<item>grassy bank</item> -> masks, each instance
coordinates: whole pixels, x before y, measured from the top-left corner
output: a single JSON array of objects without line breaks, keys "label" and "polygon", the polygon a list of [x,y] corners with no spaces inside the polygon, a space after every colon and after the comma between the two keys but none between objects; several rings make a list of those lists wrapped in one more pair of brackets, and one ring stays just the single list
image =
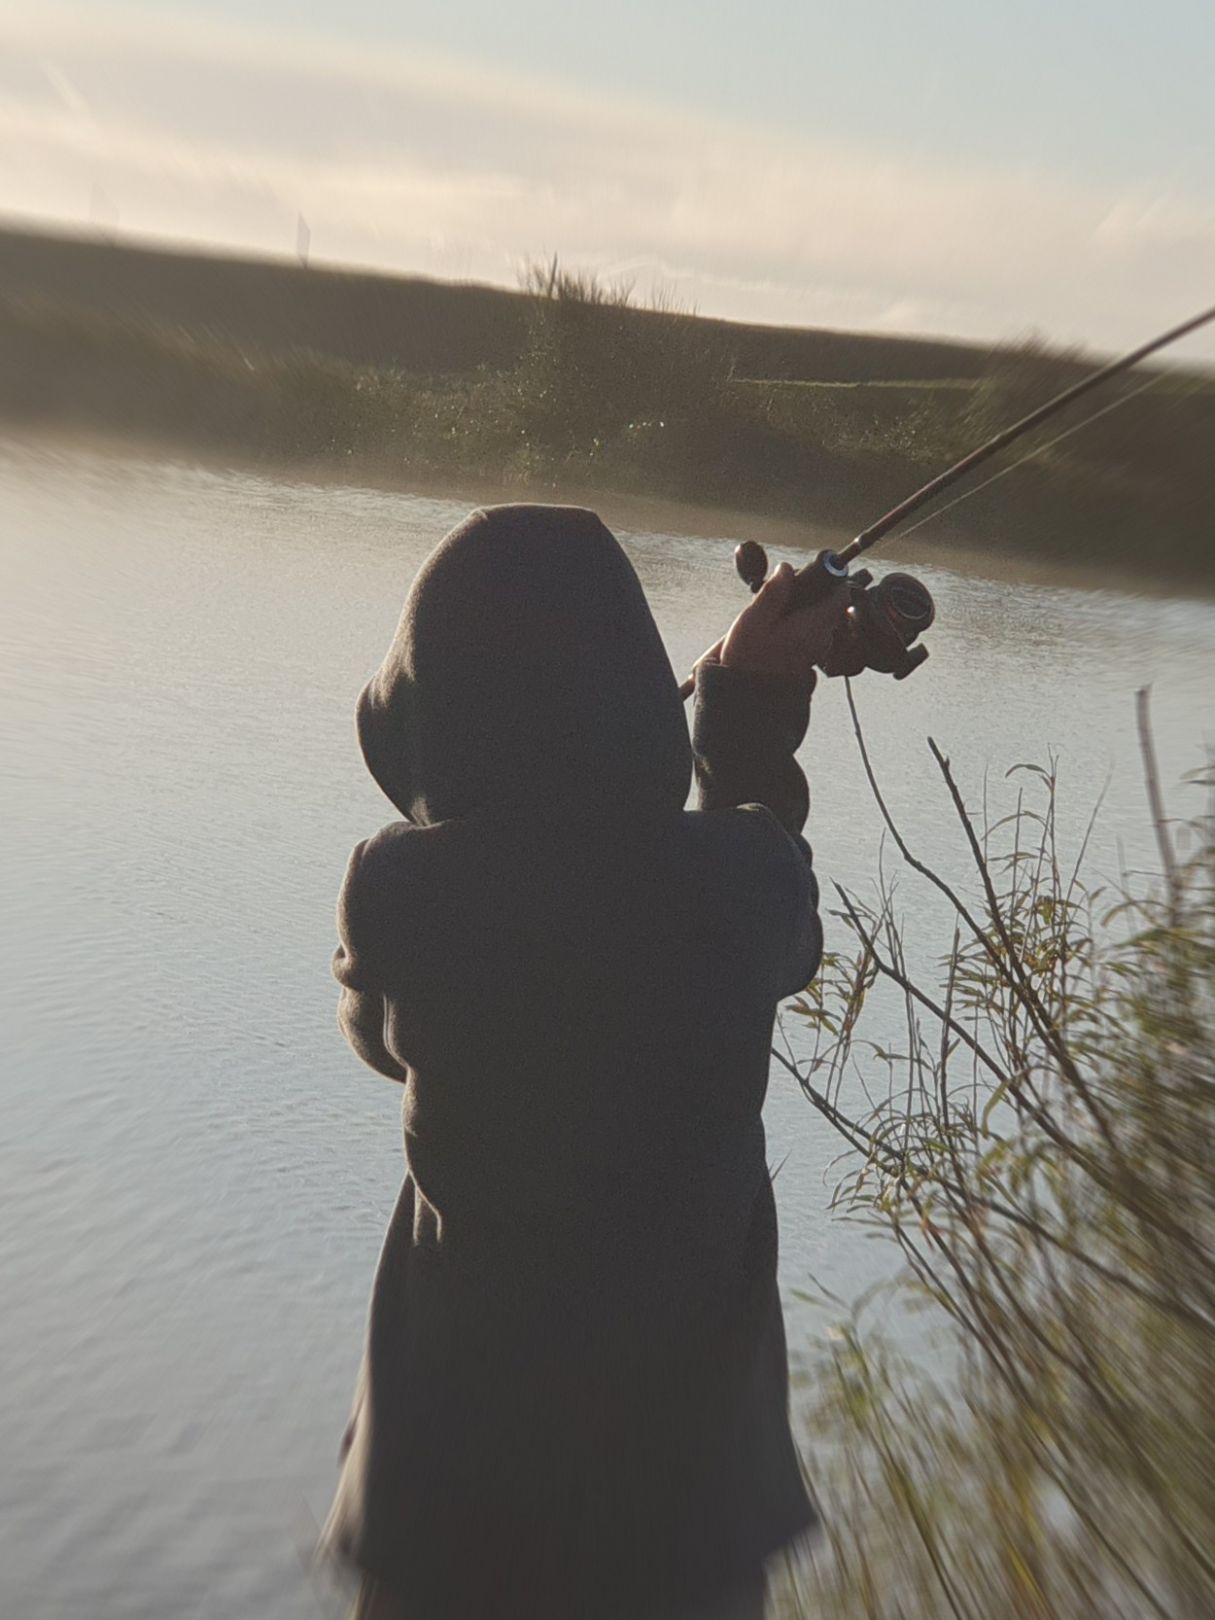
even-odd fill
[{"label": "grassy bank", "polygon": [[[422,373],[472,372],[482,365],[503,370],[520,360],[528,340],[529,295],[523,291],[272,260],[156,248],[91,236],[36,233],[0,227],[0,303],[37,299],[94,316],[159,325],[281,354],[304,350],[338,361]],[[981,375],[989,350],[948,340],[816,329],[794,329],[706,319],[701,324],[735,354],[740,376],[849,381],[888,378],[914,380]]]},{"label": "grassy bank", "polygon": [[[95,430],[201,454],[399,485],[449,478],[490,479],[523,497],[554,498],[575,490],[645,495],[845,529],[861,526],[974,444],[1079,373],[1076,358],[1026,346],[990,354],[939,345],[956,374],[856,380],[755,375],[742,365],[757,331],[678,313],[634,308],[622,291],[561,273],[510,299],[517,332],[487,360],[438,368],[356,360],[236,335],[241,321],[200,329],[152,315],[69,303],[47,291],[0,298],[0,419],[22,429]],[[1041,558],[1064,553],[1074,562],[1207,584],[1215,577],[1206,504],[1210,444],[1215,441],[1215,386],[1205,378],[1168,373],[1154,387],[941,518],[931,534],[964,536],[971,549]],[[467,359],[489,331],[447,312]]]}]

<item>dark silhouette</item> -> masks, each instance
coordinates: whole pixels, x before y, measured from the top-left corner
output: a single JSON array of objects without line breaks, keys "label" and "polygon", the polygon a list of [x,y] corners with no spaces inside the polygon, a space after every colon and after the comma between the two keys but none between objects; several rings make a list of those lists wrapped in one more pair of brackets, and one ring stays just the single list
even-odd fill
[{"label": "dark silhouette", "polygon": [[[789,1426],[785,1339],[777,1283],[777,1222],[761,1120],[775,1007],[814,975],[822,952],[816,885],[802,829],[807,785],[793,755],[805,731],[814,676],[701,662],[691,751],[674,676],[637,577],[619,544],[591,511],[514,505],[474,514],[439,546],[417,576],[391,649],[358,703],[359,738],[370,771],[404,817],[355,848],[339,902],[341,1023],[354,1049],[377,1071],[403,1083],[406,1177],[375,1277],[365,1355],[324,1550],[365,1573],[362,1613],[432,1620],[553,1620],[760,1612],[764,1561],[815,1522]],[[684,810],[694,763],[701,809]]]}]

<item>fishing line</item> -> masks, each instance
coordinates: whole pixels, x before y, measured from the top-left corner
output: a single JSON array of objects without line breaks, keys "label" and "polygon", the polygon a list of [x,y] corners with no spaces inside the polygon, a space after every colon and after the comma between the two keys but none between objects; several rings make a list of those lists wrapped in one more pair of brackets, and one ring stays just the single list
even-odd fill
[{"label": "fishing line", "polygon": [[[831,553],[832,566],[842,577],[849,565],[886,535],[967,474],[1069,404],[1113,377],[1128,371],[1144,359],[1215,320],[1215,305],[1090,373],[1000,431],[919,488],[860,533],[838,553]],[[801,574],[818,573],[812,585],[808,577],[806,590],[815,589],[820,596],[826,591],[828,569],[818,567],[817,561]]]},{"label": "fishing line", "polygon": [[1130,392],[1115,399],[1082,420],[1042,443],[1033,447],[1015,461],[997,471],[972,488],[964,491],[942,506],[926,514],[900,533],[900,538],[905,539],[929,523],[941,517],[1028,463],[1041,454],[1053,448],[1094,423],[1158,385],[1164,379],[1165,373],[1157,373]]},{"label": "fishing line", "polygon": [[[813,606],[845,587],[849,594],[848,616],[849,633],[819,666],[830,676],[853,675],[868,667],[904,679],[928,657],[928,650],[918,640],[934,621],[935,608],[928,590],[909,574],[893,573],[876,582],[867,570],[851,571],[851,564],[892,531],[975,470],[1088,392],[1126,372],[1157,351],[1215,321],[1214,305],[1082,377],[995,434],[928,481],[855,536],[841,551],[825,549],[794,574],[784,611]],[[908,535],[1051,448],[1157,385],[1166,373],[1157,373],[1127,394],[1119,397],[941,507],[932,511],[903,533]],[[735,548],[735,570],[754,593],[760,589],[769,572],[766,551],[755,541],[747,540]],[[696,688],[693,674],[679,688],[680,698],[687,699]]]}]

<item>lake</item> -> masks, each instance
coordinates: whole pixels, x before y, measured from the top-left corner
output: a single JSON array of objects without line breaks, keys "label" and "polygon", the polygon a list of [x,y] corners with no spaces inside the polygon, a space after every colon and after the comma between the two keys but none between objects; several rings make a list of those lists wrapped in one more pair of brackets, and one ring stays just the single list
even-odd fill
[{"label": "lake", "polygon": [[[5,1468],[0,1473],[0,1613],[24,1620],[288,1617],[335,1612],[303,1568],[313,1522],[327,1509],[377,1249],[401,1178],[399,1094],[348,1054],[334,1025],[334,900],[350,847],[393,815],[363,770],[353,736],[352,703],[388,643],[415,566],[471,503],[314,486],[64,450],[0,446],[0,746],[4,815],[0,967],[6,1036],[0,1174]],[[1109,781],[1093,862],[1103,873],[1152,858],[1134,737],[1133,691],[1151,681],[1163,778],[1178,813],[1189,803],[1173,784],[1200,761],[1215,720],[1215,608],[1200,601],[1016,583],[935,567],[921,571],[939,603],[928,665],[902,685],[871,674],[855,686],[870,747],[892,810],[916,852],[958,871],[962,849],[923,739],[936,736],[973,803],[1016,761],[1060,757],[1063,844],[1074,851],[1097,793]],[[782,1224],[782,1278],[790,1291],[816,1278],[844,1296],[856,1294],[887,1262],[826,1210],[838,1144],[778,1069],[766,1114]],[[803,757],[814,799],[808,831],[822,876],[862,890],[873,881],[881,829],[858,759],[841,683],[821,684]],[[681,675],[744,603],[725,539],[621,531]],[[904,905],[914,922],[918,890],[904,884]]]}]

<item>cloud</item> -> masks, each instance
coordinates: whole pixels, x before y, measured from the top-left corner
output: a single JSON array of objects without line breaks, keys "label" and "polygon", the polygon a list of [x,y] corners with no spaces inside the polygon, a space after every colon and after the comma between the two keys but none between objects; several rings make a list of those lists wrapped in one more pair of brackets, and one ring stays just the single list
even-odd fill
[{"label": "cloud", "polygon": [[523,258],[556,251],[571,262],[664,279],[706,312],[787,321],[997,337],[1036,327],[1066,339],[1118,347],[1209,302],[1215,250],[1215,199],[1203,197],[1102,192],[1070,185],[1053,175],[956,163],[951,169],[820,141],[793,142],[759,130],[412,51],[371,51],[334,38],[272,35],[255,28],[91,4],[87,10],[0,6],[0,209],[79,222],[96,186],[112,199],[124,228],[271,251],[290,251],[297,211],[309,218],[317,257],[511,283]]}]

